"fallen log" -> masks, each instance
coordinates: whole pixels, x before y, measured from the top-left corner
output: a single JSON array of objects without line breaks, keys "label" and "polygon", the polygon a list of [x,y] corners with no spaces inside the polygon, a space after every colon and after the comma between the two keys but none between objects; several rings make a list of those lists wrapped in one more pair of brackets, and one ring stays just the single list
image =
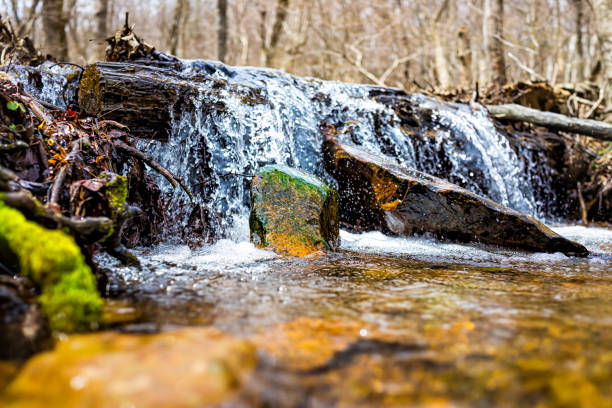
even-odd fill
[{"label": "fallen log", "polygon": [[545,127],[552,130],[562,131],[581,134],[607,141],[612,141],[612,124],[594,120],[574,118],[559,114],[550,112],[546,112],[514,104],[508,104],[504,105],[487,105],[486,107],[492,117],[500,120],[517,121],[525,122]]},{"label": "fallen log", "polygon": [[140,137],[166,140],[169,135],[171,123],[171,113],[169,107],[173,106],[180,97],[185,98],[197,92],[196,87],[185,79],[180,77],[179,72],[172,69],[127,63],[99,62],[86,67],[79,85],[78,99],[80,108],[88,114],[103,119],[115,120],[128,126],[131,133]]}]

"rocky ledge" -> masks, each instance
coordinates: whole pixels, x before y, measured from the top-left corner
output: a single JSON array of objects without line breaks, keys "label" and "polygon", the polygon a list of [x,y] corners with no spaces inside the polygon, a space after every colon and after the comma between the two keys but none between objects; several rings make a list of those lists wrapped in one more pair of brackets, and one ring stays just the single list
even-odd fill
[{"label": "rocky ledge", "polygon": [[350,144],[337,142],[333,129],[322,127],[325,135],[324,151],[327,170],[335,177],[339,185],[340,203],[340,222],[348,228],[359,231],[377,230],[397,235],[411,235],[419,233],[430,233],[441,239],[469,242],[478,242],[542,252],[561,252],[567,255],[586,256],[589,252],[584,246],[560,236],[542,223],[529,216],[503,206],[446,181],[397,164],[390,159],[373,155]]}]

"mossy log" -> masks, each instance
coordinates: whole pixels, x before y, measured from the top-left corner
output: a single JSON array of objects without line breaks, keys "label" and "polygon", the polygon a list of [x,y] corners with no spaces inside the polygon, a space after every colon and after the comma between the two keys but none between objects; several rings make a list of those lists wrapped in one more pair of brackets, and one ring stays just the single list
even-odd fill
[{"label": "mossy log", "polygon": [[96,281],[79,248],[72,237],[59,230],[48,230],[33,222],[29,221],[18,211],[0,202],[0,259],[29,279],[41,289],[39,300],[44,314],[48,317],[50,326],[53,330],[67,332],[90,330],[99,324],[103,303],[96,289]]},{"label": "mossy log", "polygon": [[78,99],[80,106],[87,114],[101,118],[119,121],[128,126],[132,134],[142,137],[165,140],[168,138],[171,124],[171,107],[181,105],[178,101],[196,92],[195,86],[180,77],[180,72],[169,68],[164,68],[126,63],[108,62],[98,62],[87,67],[83,73],[79,86]]}]

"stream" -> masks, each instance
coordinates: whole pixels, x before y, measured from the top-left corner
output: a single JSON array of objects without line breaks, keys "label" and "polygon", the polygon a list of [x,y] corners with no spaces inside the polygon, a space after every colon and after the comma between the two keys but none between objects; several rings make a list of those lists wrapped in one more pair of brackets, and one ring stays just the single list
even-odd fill
[{"label": "stream", "polygon": [[[509,406],[612,407],[612,228],[568,225],[547,210],[555,197],[543,181],[551,171],[513,147],[481,109],[455,104],[445,104],[420,95],[406,96],[407,102],[430,114],[417,126],[418,134],[407,132],[405,123],[383,100],[372,97],[380,88],[299,78],[271,70],[229,67],[205,61],[185,61],[184,77],[199,86],[200,95],[173,112],[172,133],[168,141],[141,141],[138,145],[170,170],[182,176],[197,195],[212,243],[187,244],[179,232],[188,227],[193,214],[182,191],[173,191],[163,179],[158,179],[168,202],[168,212],[176,219],[163,242],[152,247],[134,249],[143,269],[123,266],[104,254],[95,259],[108,272],[106,318],[112,323],[104,332],[61,340],[68,350],[88,349],[85,360],[74,360],[75,353],[51,352],[26,366],[26,380],[38,396],[22,406],[80,406],[363,406],[500,407]],[[249,175],[270,162],[287,164],[313,172],[333,184],[334,180],[322,169],[320,121],[336,123],[341,138],[409,166],[440,176],[497,202],[543,219],[553,220],[553,230],[586,246],[592,253],[586,258],[513,251],[490,246],[441,242],[429,237],[390,237],[377,232],[353,233],[341,230],[341,250],[294,259],[253,247],[248,238]],[[251,359],[231,360],[239,352],[216,352],[218,344],[244,340],[254,349]],[[27,89],[60,105],[57,89]],[[194,369],[188,361],[214,352],[213,363]],[[162,340],[179,348],[147,349],[161,334],[171,333]],[[259,97],[256,104],[244,104],[244,92]],[[190,344],[211,337],[219,340],[194,348]],[[139,362],[150,368],[146,375],[132,370]],[[33,384],[50,380],[44,391]],[[44,80],[57,88],[57,78]],[[193,396],[211,395],[210,401]]]}]

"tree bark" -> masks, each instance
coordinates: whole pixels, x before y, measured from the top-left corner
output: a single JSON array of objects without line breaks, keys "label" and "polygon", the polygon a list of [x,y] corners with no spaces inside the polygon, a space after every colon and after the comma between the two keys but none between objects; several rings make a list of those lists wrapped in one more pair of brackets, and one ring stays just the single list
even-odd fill
[{"label": "tree bark", "polygon": [[[596,25],[596,30],[601,52],[602,68],[603,66],[601,81],[602,79],[602,86],[606,88],[605,102],[608,108],[612,107],[612,0],[592,0]],[[605,118],[612,121],[612,112]]]},{"label": "tree bark", "polygon": [[546,127],[553,130],[577,133],[608,141],[612,141],[612,125],[604,122],[586,119],[579,119],[555,113],[542,111],[513,104],[507,105],[488,105],[487,109],[492,116],[501,120],[520,121]]},{"label": "tree bark", "polygon": [[107,24],[108,18],[108,0],[96,0],[96,11],[95,15],[96,29],[96,35],[95,58],[100,61],[103,61],[105,57],[105,53],[106,45],[105,40],[108,35],[108,28]]},{"label": "tree bark", "polygon": [[217,0],[218,16],[218,59],[222,62],[226,62],[227,46],[228,27],[227,14],[227,0]]},{"label": "tree bark", "polygon": [[507,81],[504,53],[504,48],[502,40],[503,36],[503,16],[504,4],[503,0],[484,0],[484,15],[483,34],[489,65],[489,81],[503,86]]},{"label": "tree bark", "polygon": [[61,61],[66,61],[68,58],[68,51],[66,31],[66,19],[63,10],[63,0],[43,0],[43,29],[46,40],[46,51],[54,57]]}]

